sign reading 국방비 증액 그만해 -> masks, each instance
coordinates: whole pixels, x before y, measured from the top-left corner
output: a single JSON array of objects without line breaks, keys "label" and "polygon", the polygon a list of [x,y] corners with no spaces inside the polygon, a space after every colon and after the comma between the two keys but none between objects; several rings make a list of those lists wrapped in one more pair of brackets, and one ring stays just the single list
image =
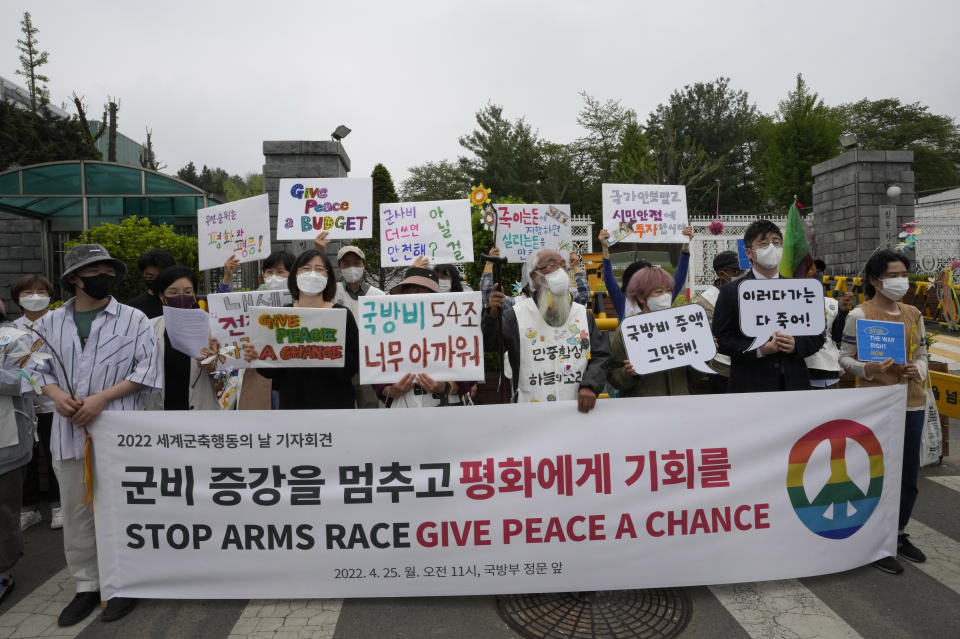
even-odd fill
[{"label": "sign reading \uad6d\ubc29\ube44 \uc99d\uc561 \uadf8\ub9cc\ud574", "polygon": [[271,251],[270,228],[268,196],[264,194],[198,210],[198,254],[199,270],[205,270],[219,267],[231,257],[236,257],[240,263],[264,259]]},{"label": "sign reading \uad6d\ubc29\ube44 \uc99d\uc561 \uadf8\ub9cc\ud574", "polygon": [[707,374],[715,373],[704,363],[713,359],[717,352],[706,311],[696,303],[684,306],[630,316],[624,319],[620,327],[629,361],[637,374],[643,375],[688,365]]},{"label": "sign reading \uad6d\ubc29\ube44 \uc99d\uc561 \uadf8\ub9cc\ud574", "polygon": [[425,257],[433,264],[472,262],[474,258],[469,199],[380,204],[381,266],[403,266],[412,264],[418,257]]},{"label": "sign reading \uad6d\ubc29\ube44 \uc99d\uc561 \uadf8\ub9cc\ud574", "polygon": [[524,263],[532,253],[544,249],[551,249],[560,252],[566,259],[573,247],[570,223],[571,219],[569,204],[505,204],[494,207],[497,218],[495,244],[500,250],[500,255],[507,258],[510,263]]},{"label": "sign reading \uad6d\ubc29\ube44 \uc99d\uc561 \uadf8\ub9cc\ud574", "polygon": [[601,184],[603,227],[610,232],[610,245],[620,242],[647,243],[688,243],[688,238],[682,234],[688,224],[688,218],[685,185],[655,185]]},{"label": "sign reading \uad6d\ubc29\ube44 \uc99d\uc561 \uadf8\ub9cc\ud574", "polygon": [[816,279],[787,279],[779,278],[770,280],[743,279],[738,286],[740,330],[745,336],[755,338],[748,351],[755,349],[766,343],[775,331],[794,336],[818,335],[824,332],[826,321],[824,310],[823,287]]},{"label": "sign reading \uad6d\ubc29\ube44 \uc99d\uc561 \uadf8\ub9cc\ud574", "polygon": [[357,238],[372,238],[372,178],[359,178],[285,178],[280,180],[277,222],[277,239],[313,240],[320,232],[328,232],[328,239]]},{"label": "sign reading \uad6d\ubc29\ube44 \uc99d\uc561 \uadf8\ub9cc\ud574", "polygon": [[207,300],[209,314],[210,336],[216,339],[221,346],[218,367],[223,370],[251,367],[242,356],[242,346],[250,341],[251,325],[250,309],[257,306],[282,307],[292,303],[292,297],[287,290],[266,290],[258,291],[222,293],[208,295]]},{"label": "sign reading \uad6d\ubc29\ube44 \uc99d\uc561 \uadf8\ub9cc\ud574", "polygon": [[345,364],[346,334],[346,308],[252,307],[249,312],[251,321],[250,342],[256,347],[257,357],[250,365],[256,368],[314,367],[342,368]]}]

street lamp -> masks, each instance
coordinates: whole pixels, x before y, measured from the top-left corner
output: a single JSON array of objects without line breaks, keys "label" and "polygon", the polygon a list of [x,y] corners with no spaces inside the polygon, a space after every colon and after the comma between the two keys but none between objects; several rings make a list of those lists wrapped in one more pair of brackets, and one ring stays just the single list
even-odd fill
[{"label": "street lamp", "polygon": [[839,143],[843,150],[849,150],[858,147],[858,139],[857,135],[851,132],[844,132],[839,138]]},{"label": "street lamp", "polygon": [[351,133],[351,129],[344,125],[339,125],[334,131],[331,135],[332,140],[338,141],[338,142]]},{"label": "street lamp", "polygon": [[892,200],[897,200],[901,194],[902,191],[900,185],[893,184],[886,189],[886,193],[888,197]]}]

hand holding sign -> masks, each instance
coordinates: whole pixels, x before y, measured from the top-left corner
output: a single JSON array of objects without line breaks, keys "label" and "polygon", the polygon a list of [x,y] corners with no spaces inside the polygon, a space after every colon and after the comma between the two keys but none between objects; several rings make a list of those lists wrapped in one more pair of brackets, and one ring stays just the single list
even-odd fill
[{"label": "hand holding sign", "polygon": [[738,289],[740,330],[745,336],[755,338],[747,352],[766,345],[767,354],[775,352],[768,343],[772,338],[777,350],[784,352],[793,352],[793,336],[819,335],[825,331],[825,317],[822,285],[814,279],[780,279],[766,280],[746,279],[741,282]]},{"label": "hand holding sign", "polygon": [[699,371],[710,374],[715,373],[705,364],[716,356],[716,348],[705,310],[698,305],[689,305],[681,307],[636,315],[624,319],[621,326],[622,335],[633,374],[641,375],[689,365]]}]

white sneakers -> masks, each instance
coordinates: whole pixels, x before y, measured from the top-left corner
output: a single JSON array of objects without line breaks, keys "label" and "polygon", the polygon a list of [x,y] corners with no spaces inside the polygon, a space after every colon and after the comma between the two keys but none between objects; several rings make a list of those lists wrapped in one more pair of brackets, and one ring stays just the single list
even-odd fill
[{"label": "white sneakers", "polygon": [[51,509],[51,519],[50,528],[55,530],[63,528],[63,515],[61,507],[55,507]]},{"label": "white sneakers", "polygon": [[32,510],[30,511],[21,511],[20,516],[20,528],[22,532],[33,526],[41,522],[42,518],[40,512],[37,510]]}]

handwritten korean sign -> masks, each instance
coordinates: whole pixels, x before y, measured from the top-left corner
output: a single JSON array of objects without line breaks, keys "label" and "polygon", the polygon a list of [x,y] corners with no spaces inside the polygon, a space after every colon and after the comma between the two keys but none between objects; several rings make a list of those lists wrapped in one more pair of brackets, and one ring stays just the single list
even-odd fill
[{"label": "handwritten korean sign", "polygon": [[437,381],[463,381],[484,379],[483,340],[480,329],[481,295],[479,292],[377,296],[359,297],[358,314],[360,357],[360,384],[392,383],[400,380],[406,373],[425,373]]},{"label": "handwritten korean sign", "polygon": [[741,282],[738,289],[740,327],[744,336],[756,338],[748,350],[756,349],[766,343],[775,331],[794,336],[817,335],[824,332],[826,322],[824,310],[823,287],[818,281],[811,279],[782,279],[764,280],[748,279]]},{"label": "handwritten korean sign", "polygon": [[250,340],[257,348],[259,359],[252,362],[251,366],[256,368],[317,367],[342,368],[345,362],[346,322],[346,309],[326,308],[258,307],[250,307]]},{"label": "handwritten korean sign", "polygon": [[714,372],[705,364],[716,356],[716,349],[709,322],[704,309],[698,305],[693,304],[680,307],[630,316],[623,320],[621,328],[628,359],[637,373],[641,375],[689,365],[699,371],[710,374]]},{"label": "handwritten korean sign", "polygon": [[496,206],[497,222],[495,244],[510,263],[524,263],[532,252],[547,248],[556,250],[565,256],[572,250],[572,239],[570,225],[570,206],[564,204],[550,205],[507,204]]},{"label": "handwritten korean sign", "polygon": [[904,324],[897,322],[873,321],[859,318],[856,323],[858,357],[859,361],[869,361],[880,362],[892,357],[894,362],[900,364],[906,364],[906,345]]},{"label": "handwritten korean sign", "polygon": [[612,238],[616,241],[640,243],[685,243],[689,240],[681,234],[688,225],[685,185],[652,185],[602,184],[602,211],[604,228],[610,231]]},{"label": "handwritten korean sign", "polygon": [[222,347],[233,347],[233,352],[221,363],[220,368],[230,369],[235,368],[245,368],[250,366],[242,357],[243,344],[250,342],[250,333],[251,321],[249,309],[255,306],[281,307],[292,302],[292,297],[288,291],[274,291],[238,292],[208,295],[207,300],[210,318],[210,335],[219,341]]},{"label": "handwritten korean sign", "polygon": [[472,262],[474,258],[469,200],[453,200],[380,204],[381,266],[402,266],[411,264],[419,257],[426,257],[432,264]]},{"label": "handwritten korean sign", "polygon": [[280,180],[276,239],[312,239],[322,231],[327,231],[329,239],[354,238],[372,238],[372,178],[286,178]]},{"label": "handwritten korean sign", "polygon": [[271,251],[268,195],[264,194],[249,198],[198,210],[198,229],[199,269],[203,270],[220,267],[230,256],[235,256],[241,263],[264,259]]}]

